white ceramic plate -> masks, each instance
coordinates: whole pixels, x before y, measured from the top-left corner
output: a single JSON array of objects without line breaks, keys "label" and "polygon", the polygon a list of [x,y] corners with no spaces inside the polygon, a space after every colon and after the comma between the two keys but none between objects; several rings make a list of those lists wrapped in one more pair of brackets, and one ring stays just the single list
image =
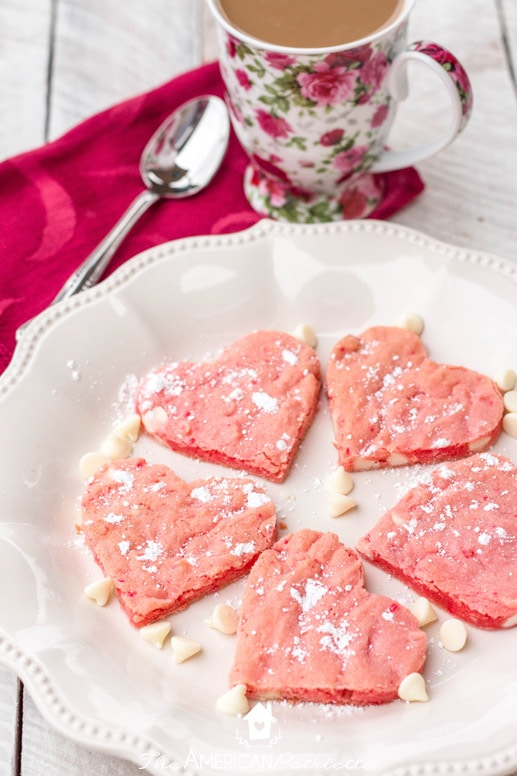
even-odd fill
[{"label": "white ceramic plate", "polygon": [[[448,246],[406,229],[372,221],[301,227],[262,222],[247,232],[227,236],[195,238],[164,245],[136,257],[100,286],[43,314],[28,331],[0,384],[0,426],[8,447],[0,472],[0,566],[5,583],[0,586],[0,660],[20,675],[50,724],[86,746],[125,757],[154,773],[217,774],[313,773],[331,769],[408,776],[427,774],[505,774],[517,769],[517,631],[487,632],[470,628],[468,648],[454,655],[439,647],[437,623],[429,627],[429,658],[425,673],[431,698],[429,704],[394,703],[361,709],[273,703],[271,728],[251,729],[249,721],[215,713],[216,699],[225,689],[235,641],[206,626],[215,602],[239,602],[242,580],[170,618],[175,634],[187,634],[204,645],[201,656],[177,666],[168,647],[158,652],[129,625],[115,600],[102,609],[83,596],[84,585],[100,577],[98,569],[77,538],[74,527],[82,484],[77,468],[81,454],[98,448],[116,421],[126,412],[133,379],[167,355],[175,359],[202,357],[255,328],[293,329],[301,322],[312,324],[318,335],[318,352],[324,365],[332,344],[346,332],[358,332],[373,324],[392,324],[411,309],[421,313],[426,323],[423,339],[434,359],[467,366],[490,375],[517,363],[515,324],[517,267],[495,257]],[[358,509],[339,519],[330,519],[321,481],[337,465],[325,399],[284,485],[266,485],[290,531],[305,526],[336,532],[351,545],[416,477],[416,468],[354,475]],[[134,452],[169,464],[188,480],[218,468],[177,456],[142,437]],[[411,591],[368,565],[367,586],[411,604]],[[517,441],[502,435],[495,448],[517,462]]]}]

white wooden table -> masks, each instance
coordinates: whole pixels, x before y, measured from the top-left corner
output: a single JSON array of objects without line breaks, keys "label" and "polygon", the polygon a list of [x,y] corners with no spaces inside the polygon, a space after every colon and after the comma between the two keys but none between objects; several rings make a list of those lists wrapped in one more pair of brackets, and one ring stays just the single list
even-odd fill
[{"label": "white wooden table", "polygon": [[[202,0],[0,0],[0,155],[2,159],[37,146],[57,136],[90,115],[121,100],[151,88],[190,68],[216,57],[213,30]],[[411,37],[432,39],[451,49],[465,64],[473,83],[475,104],[473,118],[462,136],[446,151],[418,167],[427,187],[423,195],[392,220],[422,231],[446,242],[486,251],[517,261],[517,4],[515,0],[420,0],[412,16]],[[0,776],[134,776],[142,771],[136,765],[88,751],[59,736],[46,723],[15,676],[0,667]],[[437,131],[441,120],[440,104],[429,98],[433,86],[424,81],[415,90],[413,113],[402,110],[399,126],[400,138],[418,137],[426,131]]]}]

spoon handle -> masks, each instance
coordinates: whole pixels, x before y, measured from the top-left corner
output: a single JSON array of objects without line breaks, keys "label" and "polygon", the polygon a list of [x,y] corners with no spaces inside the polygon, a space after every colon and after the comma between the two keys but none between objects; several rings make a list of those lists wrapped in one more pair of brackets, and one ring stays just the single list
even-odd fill
[{"label": "spoon handle", "polygon": [[[68,279],[51,303],[51,305],[73,296],[78,293],[95,285],[107,267],[113,255],[125,237],[137,221],[153,203],[161,197],[158,193],[145,189],[133,201],[115,225],[94,250]],[[19,340],[33,319],[30,319],[19,327],[16,332],[16,339]]]},{"label": "spoon handle", "polygon": [[137,221],[152,204],[161,196],[157,193],[146,189],[138,195],[118,221],[94,250],[68,279],[50,304],[55,304],[95,285],[107,267],[113,255],[125,237]]}]

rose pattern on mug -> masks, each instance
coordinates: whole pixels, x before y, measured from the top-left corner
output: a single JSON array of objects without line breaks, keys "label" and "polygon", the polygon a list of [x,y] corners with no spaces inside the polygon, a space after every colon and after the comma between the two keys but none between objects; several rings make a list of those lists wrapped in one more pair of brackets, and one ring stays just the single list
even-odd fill
[{"label": "rose pattern on mug", "polygon": [[[253,127],[257,128],[245,181],[246,193],[254,209],[279,219],[298,222],[327,221],[363,217],[373,210],[383,196],[383,176],[366,174],[379,155],[376,143],[377,131],[390,120],[389,107],[392,100],[384,82],[390,59],[404,47],[405,28],[401,28],[388,47],[385,41],[377,45],[370,44],[321,56],[294,56],[278,52],[262,52],[226,33],[225,56],[221,58],[221,69],[229,88],[227,98],[237,137],[253,135]],[[321,108],[327,129],[313,138],[313,125],[321,120]],[[358,117],[359,106],[365,106],[363,122]]]},{"label": "rose pattern on mug", "polygon": [[[244,188],[247,199],[257,212],[284,221],[307,223],[367,217],[383,199],[385,180],[383,172],[408,167],[446,147],[466,125],[472,107],[472,94],[468,78],[457,58],[438,45],[427,41],[407,44],[408,15],[413,3],[408,0],[398,22],[358,43],[318,50],[301,50],[267,44],[240,33],[218,16],[217,0],[209,0],[218,21],[219,64],[226,88],[226,98],[236,135],[250,160],[244,176]],[[407,97],[406,62],[411,59],[422,62],[431,67],[445,85],[451,99],[451,126],[438,140],[402,152],[386,150],[387,137],[395,116],[396,102]]]}]

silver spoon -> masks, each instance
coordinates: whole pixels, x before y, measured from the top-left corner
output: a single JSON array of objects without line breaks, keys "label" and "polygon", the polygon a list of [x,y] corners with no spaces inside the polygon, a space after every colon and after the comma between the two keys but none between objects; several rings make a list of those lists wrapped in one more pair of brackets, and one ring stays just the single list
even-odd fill
[{"label": "silver spoon", "polygon": [[[145,147],[140,160],[140,173],[146,186],[98,246],[69,278],[51,303],[55,304],[93,286],[100,278],[120,244],[137,221],[151,205],[161,198],[183,198],[196,194],[209,183],[219,168],[227,148],[230,128],[228,113],[225,104],[220,98],[210,95],[193,99],[182,105],[161,124]],[[31,321],[29,320],[17,329],[15,339],[19,339]]]}]

